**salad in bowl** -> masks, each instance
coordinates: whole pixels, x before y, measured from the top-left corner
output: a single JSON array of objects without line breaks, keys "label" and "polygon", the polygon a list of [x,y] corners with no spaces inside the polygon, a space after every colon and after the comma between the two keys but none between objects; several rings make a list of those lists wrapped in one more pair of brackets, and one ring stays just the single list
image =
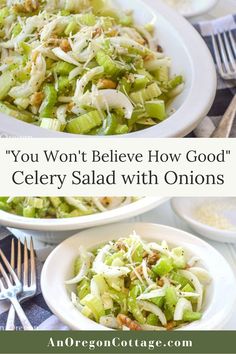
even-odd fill
[{"label": "salad in bowl", "polygon": [[0,210],[16,215],[28,218],[45,219],[59,219],[86,216],[111,210],[128,205],[138,200],[138,197],[0,197]]},{"label": "salad in bowl", "polygon": [[74,277],[66,281],[67,285],[76,284],[76,291],[71,293],[71,300],[76,307],[83,315],[104,326],[115,329],[128,330],[171,330],[201,319],[203,310],[204,295],[211,281],[211,277],[207,270],[201,266],[197,265],[199,258],[195,257],[188,258],[183,247],[170,247],[166,241],[158,242],[146,242],[134,232],[129,236],[114,241],[110,241],[89,251],[80,246],[78,258],[74,262]]},{"label": "salad in bowl", "polygon": [[183,90],[184,78],[180,75],[174,77],[171,73],[171,58],[166,56],[155,34],[154,26],[150,23],[139,25],[133,19],[132,12],[115,9],[105,0],[66,1],[32,0],[2,0],[0,7],[0,50],[1,56],[0,73],[0,112],[30,124],[55,131],[75,134],[98,135],[115,135],[135,132],[156,125],[169,117],[169,103]]}]

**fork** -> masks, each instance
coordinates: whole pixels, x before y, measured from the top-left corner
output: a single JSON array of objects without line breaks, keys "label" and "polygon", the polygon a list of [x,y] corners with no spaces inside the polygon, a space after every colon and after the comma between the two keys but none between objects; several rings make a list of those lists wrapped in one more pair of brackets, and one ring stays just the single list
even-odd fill
[{"label": "fork", "polygon": [[[214,53],[219,74],[225,80],[236,80],[236,42],[233,34],[231,30],[227,31],[223,31],[222,33],[217,32],[217,34],[212,33],[211,37],[212,39]],[[219,125],[210,137],[214,138],[225,138],[229,137],[235,117],[236,113],[236,95],[235,95],[224,115]]]},{"label": "fork", "polygon": [[[23,274],[23,278],[22,275],[21,253],[22,247],[20,240],[18,238],[17,251],[17,265],[16,270],[18,278],[22,281],[23,286],[22,291],[18,296],[18,300],[20,303],[34,296],[36,292],[36,276],[35,255],[33,241],[31,237],[30,244],[30,285],[28,279],[29,271],[28,248],[26,238],[24,244],[24,251]],[[8,315],[6,326],[6,330],[15,330],[15,311],[14,306],[11,306]],[[11,250],[11,265],[14,270],[15,267],[15,243],[12,239]]]},{"label": "fork", "polygon": [[[0,251],[0,255],[5,266],[9,273],[9,275],[8,275],[3,266],[1,262],[0,265],[0,274],[2,274],[2,280],[0,277],[0,300],[6,300],[6,299],[10,300],[15,309],[16,312],[21,322],[24,329],[27,330],[32,330],[33,328],[25,314],[20,304],[17,299],[17,295],[22,291],[22,285],[15,272],[8,261],[1,249]],[[3,281],[4,279],[5,283],[4,285]]]}]

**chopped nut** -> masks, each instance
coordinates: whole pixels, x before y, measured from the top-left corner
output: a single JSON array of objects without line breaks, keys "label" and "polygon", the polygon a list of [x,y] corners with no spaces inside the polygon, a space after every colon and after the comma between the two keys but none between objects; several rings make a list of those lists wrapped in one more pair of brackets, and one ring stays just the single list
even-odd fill
[{"label": "chopped nut", "polygon": [[176,326],[176,322],[174,321],[169,321],[165,327],[167,330],[171,330]]},{"label": "chopped nut", "polygon": [[156,280],[157,286],[158,284],[161,288],[162,287],[164,286],[164,280],[162,279],[158,279]]},{"label": "chopped nut", "polygon": [[115,89],[117,87],[117,83],[109,79],[99,79],[98,84],[97,83],[98,88],[104,89],[108,88],[109,89]]},{"label": "chopped nut", "polygon": [[22,3],[18,3],[13,5],[13,10],[17,13],[28,13],[36,11],[39,7],[39,1],[35,0],[26,0]]},{"label": "chopped nut", "polygon": [[97,28],[93,31],[92,35],[92,39],[93,38],[100,36],[102,33],[102,29],[101,28]]},{"label": "chopped nut", "polygon": [[127,327],[131,330],[142,330],[141,326],[139,324],[132,320],[127,316],[123,314],[119,314],[117,317],[117,320],[120,326],[124,326],[123,325]]},{"label": "chopped nut", "polygon": [[130,274],[131,281],[132,281],[137,278],[137,274],[135,273],[138,273],[141,277],[143,274],[143,269],[141,264],[140,266],[136,267],[134,272],[133,270]]},{"label": "chopped nut", "polygon": [[31,94],[30,101],[31,105],[34,106],[38,106],[42,103],[43,97],[44,97],[43,92],[35,92],[32,96]]},{"label": "chopped nut", "polygon": [[115,29],[111,29],[107,34],[108,36],[113,37],[117,36],[118,35],[118,31]]},{"label": "chopped nut", "polygon": [[63,51],[67,52],[71,51],[71,47],[69,41],[66,39],[62,39],[61,44],[60,42],[60,47]]},{"label": "chopped nut", "polygon": [[157,261],[158,259],[159,261],[160,256],[158,252],[154,252],[148,256],[147,261],[148,265],[154,265]]},{"label": "chopped nut", "polygon": [[74,102],[70,102],[69,104],[68,102],[67,109],[69,111],[71,111],[74,106]]},{"label": "chopped nut", "polygon": [[123,250],[126,251],[126,246],[122,241],[118,241],[117,243],[116,241],[116,246],[119,250]]},{"label": "chopped nut", "polygon": [[145,62],[150,61],[155,59],[155,58],[154,54],[149,54],[145,56],[144,59]]}]

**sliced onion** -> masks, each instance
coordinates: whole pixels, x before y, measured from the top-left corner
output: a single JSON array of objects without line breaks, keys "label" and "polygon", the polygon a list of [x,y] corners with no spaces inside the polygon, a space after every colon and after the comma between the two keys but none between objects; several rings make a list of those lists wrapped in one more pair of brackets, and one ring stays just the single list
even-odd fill
[{"label": "sliced onion", "polygon": [[185,310],[189,310],[192,311],[192,305],[190,301],[184,298],[180,298],[177,303],[175,308],[174,317],[174,321],[181,321],[183,319],[183,315]]},{"label": "sliced onion", "polygon": [[85,277],[89,268],[92,255],[91,253],[85,251],[83,247],[81,246],[79,249],[79,257],[81,258],[82,262],[82,264],[79,273],[73,278],[69,280],[65,281],[65,284],[69,285],[78,283],[79,282]]},{"label": "sliced onion", "polygon": [[199,295],[197,302],[197,311],[200,311],[202,306],[203,296],[203,288],[201,284],[196,275],[189,271],[185,270],[179,270],[180,274],[182,275],[193,283],[194,286],[196,291]]},{"label": "sliced onion", "polygon": [[57,48],[53,48],[52,51],[58,58],[64,61],[72,64],[76,66],[78,66],[82,65],[71,56],[67,53],[63,51],[60,47],[55,47]]},{"label": "sliced onion", "polygon": [[143,310],[148,311],[156,315],[159,319],[162,325],[164,326],[168,323],[167,322],[165,315],[159,307],[146,301],[143,301],[139,300],[138,303],[143,309]]},{"label": "sliced onion", "polygon": [[145,260],[143,260],[142,263],[142,267],[143,275],[148,285],[156,284],[152,281],[152,280],[148,275],[147,265]]},{"label": "sliced onion", "polygon": [[117,90],[113,89],[106,89],[102,90],[99,90],[95,93],[90,93],[88,92],[83,95],[78,101],[79,104],[89,106],[95,107],[98,103],[100,107],[102,109],[107,109],[107,107],[114,108],[123,108],[125,112],[125,118],[130,119],[132,115],[133,111],[133,106],[129,99],[121,92]]},{"label": "sliced onion", "polygon": [[137,297],[139,298],[136,298],[140,300],[151,299],[157,297],[164,297],[166,292],[166,287],[162,287],[164,288],[154,290],[147,293],[144,293]]},{"label": "sliced onion", "polygon": [[105,277],[112,277],[110,278],[126,275],[131,271],[128,267],[110,266],[104,264],[104,259],[111,247],[110,245],[106,245],[100,250],[93,263],[93,270],[96,274],[100,274],[104,276]]},{"label": "sliced onion", "polygon": [[109,328],[118,329],[119,327],[119,325],[115,317],[113,316],[101,316],[99,322],[102,325]]},{"label": "sliced onion", "polygon": [[76,88],[74,97],[75,101],[78,101],[83,94],[86,86],[94,77],[102,73],[103,73],[104,69],[102,67],[98,66],[90,70],[85,74],[83,76],[81,79],[77,80]]},{"label": "sliced onion", "polygon": [[89,209],[87,208],[86,208],[80,200],[72,197],[65,197],[66,202],[70,205],[75,207],[82,211],[86,212]]},{"label": "sliced onion", "polygon": [[199,267],[193,267],[189,268],[189,271],[195,275],[196,275],[200,282],[204,285],[206,285],[210,283],[212,278],[211,277],[209,273],[204,269]]}]

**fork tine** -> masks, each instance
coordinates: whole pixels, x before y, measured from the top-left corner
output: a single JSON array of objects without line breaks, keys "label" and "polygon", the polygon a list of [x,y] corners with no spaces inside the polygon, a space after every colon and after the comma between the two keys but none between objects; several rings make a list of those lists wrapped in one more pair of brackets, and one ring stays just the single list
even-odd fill
[{"label": "fork tine", "polygon": [[228,36],[227,35],[225,31],[224,30],[223,34],[225,45],[228,57],[234,71],[235,69],[236,71],[236,60],[234,58],[233,51],[232,51]]},{"label": "fork tine", "polygon": [[5,265],[13,279],[16,285],[20,285],[20,282],[15,272],[12,268],[6,257],[1,249],[0,250],[0,255]]},{"label": "fork tine", "polygon": [[36,272],[35,257],[34,246],[32,237],[31,236],[30,243],[30,255],[31,271],[31,285],[34,285],[36,282]]},{"label": "fork tine", "polygon": [[17,274],[19,279],[21,279],[21,262],[22,264],[21,259],[21,243],[20,239],[18,239],[17,254]]},{"label": "fork tine", "polygon": [[224,72],[222,64],[220,55],[217,42],[215,36],[213,32],[212,32],[211,36],[213,45],[213,48],[215,56],[217,66],[219,71],[222,76],[224,76]]},{"label": "fork tine", "polygon": [[15,244],[14,239],[12,239],[11,246],[11,258],[10,263],[12,268],[14,269],[15,267]]},{"label": "fork tine", "polygon": [[218,32],[217,31],[217,36],[219,44],[221,56],[222,56],[223,63],[225,67],[228,74],[232,73],[231,72],[231,68],[230,68],[227,56],[225,49],[224,43],[222,38],[222,34]]},{"label": "fork tine", "polygon": [[233,35],[232,31],[229,31],[229,36],[231,45],[234,52],[235,58],[236,56],[236,40]]},{"label": "fork tine", "polygon": [[28,252],[27,241],[25,238],[24,245],[24,255],[23,272],[23,282],[24,286],[28,286]]},{"label": "fork tine", "polygon": [[1,279],[0,280],[0,291],[6,290],[5,289],[5,288]]},{"label": "fork tine", "polygon": [[5,281],[8,287],[10,287],[14,284],[12,284],[9,277],[6,272],[1,263],[0,264],[0,271],[2,274],[3,278]]}]

